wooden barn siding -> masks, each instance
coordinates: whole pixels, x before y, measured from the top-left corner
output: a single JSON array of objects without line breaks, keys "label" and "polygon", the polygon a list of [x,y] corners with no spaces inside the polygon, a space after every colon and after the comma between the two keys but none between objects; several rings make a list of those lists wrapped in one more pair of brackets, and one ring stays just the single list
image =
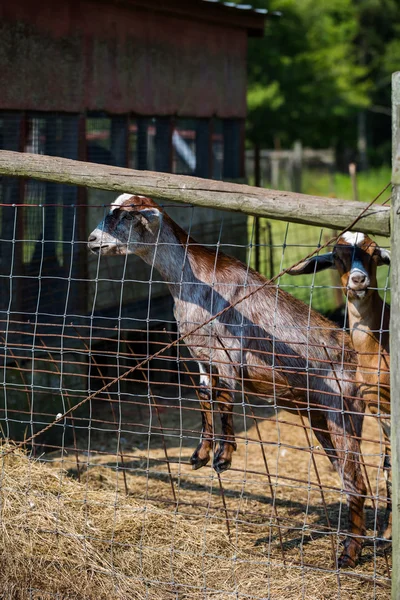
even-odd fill
[{"label": "wooden barn siding", "polygon": [[70,0],[59,2],[48,0],[33,2],[29,0],[0,0],[0,62],[1,82],[0,109],[78,112],[86,110],[101,110],[115,114],[132,112],[141,115],[174,115],[192,117],[244,118],[246,114],[246,70],[247,30],[173,16],[142,9],[95,2]]}]

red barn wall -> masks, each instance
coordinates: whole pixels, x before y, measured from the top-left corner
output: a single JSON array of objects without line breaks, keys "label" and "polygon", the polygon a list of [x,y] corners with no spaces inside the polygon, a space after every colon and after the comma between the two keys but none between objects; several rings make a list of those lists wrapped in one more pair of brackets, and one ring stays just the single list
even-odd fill
[{"label": "red barn wall", "polygon": [[86,110],[99,110],[114,113],[136,113],[140,115],[170,115],[198,117],[244,118],[246,114],[246,72],[247,30],[159,13],[155,11],[91,1],[17,0],[0,0],[0,76],[1,82],[0,109],[79,112]]}]

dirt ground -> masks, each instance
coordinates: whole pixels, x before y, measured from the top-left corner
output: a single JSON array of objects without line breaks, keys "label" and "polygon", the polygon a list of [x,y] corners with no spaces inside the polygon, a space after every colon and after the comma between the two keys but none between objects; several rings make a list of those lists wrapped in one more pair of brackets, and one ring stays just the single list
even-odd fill
[{"label": "dirt ground", "polygon": [[[145,426],[126,428],[123,422],[119,436],[111,426],[108,433],[93,430],[88,452],[79,452],[77,457],[71,450],[63,456],[47,454],[44,459],[52,470],[65,471],[74,478],[78,478],[77,459],[80,483],[89,491],[109,492],[121,502],[135,501],[147,511],[167,515],[175,529],[183,522],[196,524],[197,550],[188,550],[192,562],[202,575],[202,581],[186,566],[186,571],[178,573],[172,568],[154,581],[148,580],[145,595],[125,597],[158,598],[153,586],[164,590],[161,598],[219,599],[243,598],[281,600],[390,599],[391,548],[376,545],[374,538],[384,511],[385,486],[382,470],[382,450],[376,419],[370,416],[365,419],[363,453],[372,495],[381,497],[380,502],[366,500],[367,538],[360,564],[355,569],[337,570],[334,560],[340,551],[347,525],[347,504],[337,475],[312,434],[305,419],[306,431],[298,414],[282,411],[275,415],[271,410],[269,419],[257,419],[258,431],[251,416],[236,416],[237,448],[231,469],[218,477],[209,464],[196,472],[189,465],[190,456],[198,441],[200,414],[196,411],[187,411],[184,405],[174,408],[161,407],[159,413],[162,429],[154,408],[138,417]],[[216,533],[230,548],[220,552],[208,539]],[[181,546],[175,548],[172,534],[169,550],[171,556],[183,551]],[[157,536],[150,538],[148,550],[157,552]],[[96,413],[99,423],[104,416],[100,409]],[[116,451],[118,439],[122,455]],[[238,406],[235,413],[244,409]]]}]

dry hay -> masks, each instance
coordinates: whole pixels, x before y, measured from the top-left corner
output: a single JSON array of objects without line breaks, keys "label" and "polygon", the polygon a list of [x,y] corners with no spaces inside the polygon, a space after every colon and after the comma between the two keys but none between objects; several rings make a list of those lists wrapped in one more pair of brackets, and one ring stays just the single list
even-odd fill
[{"label": "dry hay", "polygon": [[[185,463],[191,451],[180,446],[167,448],[171,464],[178,504],[174,504],[161,448],[155,448],[146,453],[138,449],[125,458],[129,496],[125,495],[122,473],[115,469],[116,456],[108,454],[79,458],[88,462],[79,482],[68,475],[65,469],[73,466],[73,456],[54,461],[52,465],[29,459],[18,450],[3,459],[0,473],[1,541],[0,598],[5,599],[91,599],[220,600],[248,598],[279,600],[353,600],[388,599],[391,593],[387,583],[387,563],[382,550],[373,557],[373,549],[365,549],[363,562],[356,569],[338,573],[332,568],[331,545],[328,536],[319,534],[335,530],[339,518],[340,494],[330,489],[325,490],[325,498],[332,521],[330,531],[326,524],[320,491],[279,476],[315,480],[309,453],[295,449],[305,447],[303,430],[285,425],[265,422],[260,425],[263,440],[279,441],[281,445],[268,446],[267,455],[276,492],[275,501],[283,538],[285,565],[266,479],[254,473],[263,471],[263,461],[258,447],[240,443],[234,459],[235,470],[223,474],[222,481],[231,533],[228,537],[223,506],[216,474],[209,467],[193,473]],[[316,460],[324,486],[338,487],[338,480],[325,457],[317,453]],[[255,438],[254,428],[248,428],[248,438]],[[334,544],[338,551],[339,536],[334,535]],[[377,474],[370,469],[372,485]],[[243,466],[248,470],[244,481]]]}]

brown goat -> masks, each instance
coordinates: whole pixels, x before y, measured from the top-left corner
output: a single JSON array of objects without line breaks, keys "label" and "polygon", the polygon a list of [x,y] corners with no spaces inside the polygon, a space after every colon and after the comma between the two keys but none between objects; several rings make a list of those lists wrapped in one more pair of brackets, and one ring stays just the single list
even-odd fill
[{"label": "brown goat", "polygon": [[[192,468],[198,469],[209,462],[214,440],[212,410],[214,402],[220,412],[222,432],[217,449],[214,453],[213,466],[217,473],[229,468],[236,447],[232,415],[235,389],[240,385],[240,389],[267,400],[276,410],[282,407],[296,408],[306,412],[316,437],[342,479],[349,503],[349,533],[339,560],[339,566],[354,566],[359,558],[365,533],[363,508],[366,490],[359,462],[361,432],[364,412],[363,401],[356,396],[356,386],[352,381],[354,356],[348,336],[300,301],[273,285],[266,286],[260,291],[232,307],[234,303],[267,282],[262,276],[239,261],[222,253],[199,245],[149,198],[124,194],[116,200],[107,216],[89,236],[89,247],[92,252],[104,254],[136,254],[159,271],[174,298],[174,313],[180,335],[187,335],[185,342],[200,371],[200,396],[203,424],[201,440],[191,459]],[[207,322],[216,313],[221,314],[193,333],[197,326]]]},{"label": "brown goat", "polygon": [[391,500],[390,463],[390,375],[389,334],[390,308],[381,298],[377,290],[377,266],[390,264],[390,253],[385,249],[381,248],[365,234],[347,232],[338,239],[333,252],[313,257],[288,272],[293,275],[316,272],[328,268],[336,268],[340,274],[342,287],[347,299],[348,325],[353,345],[358,357],[357,380],[359,392],[372,414],[378,415],[385,442],[385,454],[384,465],[387,488],[387,507],[381,536],[385,539],[391,539]]}]

